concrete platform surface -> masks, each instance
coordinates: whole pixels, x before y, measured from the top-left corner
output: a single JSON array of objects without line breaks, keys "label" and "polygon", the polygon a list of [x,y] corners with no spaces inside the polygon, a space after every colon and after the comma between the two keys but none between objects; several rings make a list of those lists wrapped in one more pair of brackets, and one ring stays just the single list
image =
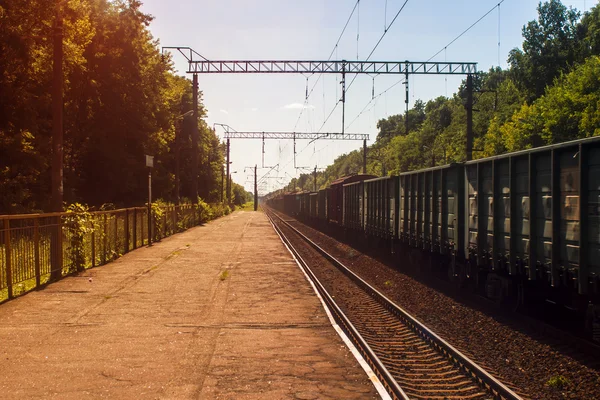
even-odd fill
[{"label": "concrete platform surface", "polygon": [[237,212],[231,215],[166,239],[152,247],[139,249],[110,264],[61,281],[0,306],[0,397],[8,399],[27,398],[81,399],[85,398],[260,399],[350,399],[379,398],[365,373],[332,327],[316,295],[263,214],[251,212]]}]

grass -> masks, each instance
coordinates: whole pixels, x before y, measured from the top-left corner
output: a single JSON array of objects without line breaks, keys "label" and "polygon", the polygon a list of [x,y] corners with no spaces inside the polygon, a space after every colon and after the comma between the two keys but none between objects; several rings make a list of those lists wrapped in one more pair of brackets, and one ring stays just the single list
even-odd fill
[{"label": "grass", "polygon": [[220,275],[220,277],[219,277],[221,281],[225,281],[229,276],[230,274],[229,270],[224,270]]},{"label": "grass", "polygon": [[248,202],[246,203],[240,207],[240,210],[245,211],[254,211],[254,202]]},{"label": "grass", "polygon": [[561,375],[556,375],[549,379],[546,384],[547,386],[560,390],[562,390],[566,388],[570,385],[570,381],[565,377]]}]

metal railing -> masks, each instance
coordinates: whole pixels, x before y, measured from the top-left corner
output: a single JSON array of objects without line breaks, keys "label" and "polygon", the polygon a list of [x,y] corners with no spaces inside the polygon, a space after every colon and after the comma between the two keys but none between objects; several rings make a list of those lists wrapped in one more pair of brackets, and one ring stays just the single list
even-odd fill
[{"label": "metal railing", "polygon": [[[22,215],[0,215],[0,302],[10,299],[68,275],[78,270],[92,268],[112,261],[124,254],[148,244],[148,209],[143,207],[107,211],[91,212],[84,231],[76,232],[68,221],[68,213],[28,214]],[[201,223],[198,205],[182,205],[162,207],[162,215],[157,221],[155,217],[150,225],[152,233],[152,241],[157,241],[163,238],[188,229]],[[79,246],[78,258],[74,258],[74,246]]]}]

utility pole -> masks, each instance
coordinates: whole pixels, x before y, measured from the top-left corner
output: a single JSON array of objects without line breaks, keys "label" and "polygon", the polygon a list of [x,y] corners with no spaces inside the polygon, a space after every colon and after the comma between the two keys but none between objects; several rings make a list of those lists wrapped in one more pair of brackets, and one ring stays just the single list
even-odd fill
[{"label": "utility pole", "polygon": [[227,204],[230,204],[231,198],[230,194],[231,190],[230,168],[230,139],[227,139],[226,148],[226,163],[227,181],[226,194],[226,198]]},{"label": "utility pole", "polygon": [[346,90],[346,84],[345,75],[346,63],[344,59],[342,62],[342,71],[341,75],[342,75],[341,83],[342,87],[342,95],[341,99],[342,105],[342,134],[344,134],[345,126],[345,112]]},{"label": "utility pole", "polygon": [[367,172],[367,142],[365,138],[363,141],[363,173],[366,174]]},{"label": "utility pole", "polygon": [[317,189],[317,166],[315,166],[313,174],[314,182],[314,190],[316,193]]},{"label": "utility pole", "polygon": [[175,139],[176,143],[176,177],[175,181],[176,201],[176,205],[179,206],[180,204],[180,182],[181,178],[180,165],[181,141],[181,138],[183,123],[180,119],[177,124],[178,129],[176,129],[175,135],[176,135]]},{"label": "utility pole", "polygon": [[467,98],[465,107],[467,116],[466,145],[466,160],[468,161],[472,160],[473,134],[473,77],[470,73],[467,77],[467,82],[466,86],[467,92]]},{"label": "utility pole", "polygon": [[220,200],[222,204],[223,202],[223,197],[225,188],[224,187],[224,167],[225,166],[221,165],[221,181]]},{"label": "utility pole", "polygon": [[258,198],[257,179],[257,165],[255,165],[254,170],[254,211],[257,211],[258,207]]},{"label": "utility pole", "polygon": [[[54,27],[53,60],[53,81],[52,104],[53,128],[52,151],[52,178],[51,211],[56,212],[63,212],[63,196],[64,192],[63,179],[63,68],[63,22],[61,6],[61,0],[57,0]],[[62,278],[62,229],[61,218],[57,217],[55,224],[56,226],[51,236],[51,280],[56,280]]]},{"label": "utility pole", "polygon": [[192,198],[193,196],[192,202],[197,205],[198,201],[198,134],[199,136],[198,127],[199,114],[198,111],[199,101],[198,96],[199,94],[198,75],[194,73],[193,78],[193,118],[192,141]]},{"label": "utility pole", "polygon": [[57,1],[54,31],[53,58],[53,87],[52,104],[53,126],[53,153],[52,176],[52,211],[57,212],[63,211],[63,195],[64,191],[63,182],[63,79],[63,21],[60,1]]},{"label": "utility pole", "polygon": [[405,93],[406,112],[405,115],[405,135],[408,135],[409,127],[409,114],[408,116],[409,110],[409,75],[408,70],[409,66],[408,61],[406,65],[405,80],[405,88],[406,86]]}]

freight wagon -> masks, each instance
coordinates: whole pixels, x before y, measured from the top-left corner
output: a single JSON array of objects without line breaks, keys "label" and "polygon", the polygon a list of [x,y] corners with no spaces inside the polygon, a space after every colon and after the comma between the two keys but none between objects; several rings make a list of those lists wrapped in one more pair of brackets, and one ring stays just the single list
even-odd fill
[{"label": "freight wagon", "polygon": [[549,301],[583,312],[590,303],[600,305],[600,136],[466,162],[402,173],[398,176],[379,178],[363,175],[341,178],[333,182],[329,188],[314,195],[317,219],[329,221],[329,226],[360,238],[378,238],[406,260],[428,267],[496,301],[517,304]]}]

